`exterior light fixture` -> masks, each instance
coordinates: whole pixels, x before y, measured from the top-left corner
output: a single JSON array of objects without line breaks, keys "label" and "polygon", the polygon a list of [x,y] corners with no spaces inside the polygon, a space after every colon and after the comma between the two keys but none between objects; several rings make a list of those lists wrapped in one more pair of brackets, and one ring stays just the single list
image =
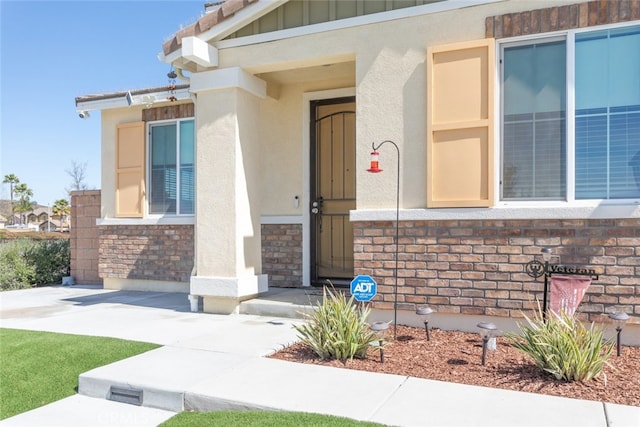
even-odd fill
[{"label": "exterior light fixture", "polygon": [[543,320],[546,320],[547,312],[548,286],[548,282],[549,262],[551,259],[552,253],[552,249],[548,247],[542,247],[541,251],[544,262],[544,279],[543,302]]},{"label": "exterior light fixture", "polygon": [[383,348],[384,342],[384,337],[389,326],[389,323],[387,322],[378,321],[371,324],[370,327],[376,334],[379,340],[380,362],[384,364],[384,352]]},{"label": "exterior light fixture", "polygon": [[433,309],[427,306],[423,307],[421,307],[416,310],[416,314],[423,318],[424,324],[427,341],[430,341],[430,334],[428,325],[429,321],[430,318],[434,311]]},{"label": "exterior light fixture", "polygon": [[482,354],[482,365],[484,366],[486,362],[486,353],[488,345],[489,340],[495,337],[496,325],[492,323],[488,322],[481,322],[477,324],[480,334],[482,338],[483,343]]},{"label": "exterior light fixture", "polygon": [[543,320],[546,321],[547,313],[548,287],[549,264],[552,254],[552,249],[548,247],[543,247],[540,251],[543,257],[544,263],[537,260],[530,261],[526,266],[526,273],[535,279],[544,276],[543,299],[543,308],[542,312]]},{"label": "exterior light fixture", "polygon": [[396,189],[396,210],[395,233],[395,259],[394,278],[395,282],[394,291],[394,340],[397,339],[397,320],[398,298],[398,264],[399,232],[399,208],[400,174],[400,154],[399,149],[396,143],[390,140],[386,140],[379,143],[376,148],[375,143],[372,143],[372,147],[370,167],[366,172],[375,173],[383,172],[383,170],[379,168],[379,153],[378,151],[384,144],[389,143],[395,147],[397,154],[397,166]]},{"label": "exterior light fixture", "polygon": [[624,312],[616,312],[608,314],[608,317],[613,320],[616,330],[617,334],[616,338],[617,348],[617,356],[621,356],[621,334],[623,327],[624,329],[625,324],[629,318],[628,314]]}]

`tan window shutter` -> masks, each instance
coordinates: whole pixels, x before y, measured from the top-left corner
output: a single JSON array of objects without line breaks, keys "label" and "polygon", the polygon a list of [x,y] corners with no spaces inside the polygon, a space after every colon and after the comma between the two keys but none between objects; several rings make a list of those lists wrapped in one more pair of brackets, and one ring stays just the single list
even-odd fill
[{"label": "tan window shutter", "polygon": [[494,99],[495,39],[473,41],[428,48],[427,67],[427,136],[427,206],[436,208],[447,207],[492,207],[494,200]]},{"label": "tan window shutter", "polygon": [[117,126],[116,167],[116,217],[143,217],[143,212],[145,189],[145,122],[137,122],[133,123],[121,124]]}]

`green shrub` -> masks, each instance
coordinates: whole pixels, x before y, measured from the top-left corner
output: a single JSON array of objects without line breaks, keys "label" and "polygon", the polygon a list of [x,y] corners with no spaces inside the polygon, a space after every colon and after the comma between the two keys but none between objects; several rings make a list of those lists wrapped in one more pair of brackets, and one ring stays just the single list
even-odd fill
[{"label": "green shrub", "polygon": [[33,265],[29,264],[26,254],[33,244],[31,241],[22,239],[0,244],[0,289],[3,290],[17,289],[30,287],[34,280],[35,276],[35,269]]},{"label": "green shrub", "polygon": [[17,239],[0,243],[0,290],[5,290],[27,288],[36,285],[44,285],[56,283],[60,283],[62,276],[69,274],[70,258],[70,249],[69,240],[65,239],[35,241],[30,239]]},{"label": "green shrub", "polygon": [[42,240],[44,241],[35,242],[25,254],[30,264],[34,266],[35,276],[32,283],[38,285],[43,285],[55,283],[60,283],[63,276],[69,275],[70,261],[70,244],[69,240]]},{"label": "green shrub", "polygon": [[308,321],[304,324],[294,326],[301,340],[315,351],[318,356],[324,359],[335,359],[343,361],[355,358],[364,358],[370,345],[379,340],[366,322],[366,319],[370,312],[369,308],[361,308],[356,305],[352,295],[348,300],[344,294],[324,287],[322,302],[317,305],[311,314],[304,314]]},{"label": "green shrub", "polygon": [[604,330],[591,323],[589,329],[581,322],[563,312],[559,315],[550,311],[545,322],[540,310],[533,320],[525,316],[527,325],[519,324],[522,335],[512,334],[505,335],[508,339],[518,350],[531,357],[540,369],[551,374],[558,380],[573,381],[587,381],[599,376],[613,350],[613,343],[609,340],[604,340]]}]

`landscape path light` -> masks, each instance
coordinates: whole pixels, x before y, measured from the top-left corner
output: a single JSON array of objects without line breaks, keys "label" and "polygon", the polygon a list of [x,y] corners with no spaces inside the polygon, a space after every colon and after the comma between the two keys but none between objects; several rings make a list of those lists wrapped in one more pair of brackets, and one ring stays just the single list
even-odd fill
[{"label": "landscape path light", "polygon": [[384,144],[389,143],[395,147],[397,154],[397,165],[396,188],[396,210],[395,233],[395,258],[394,279],[395,283],[394,292],[394,340],[397,339],[397,320],[398,298],[398,274],[399,222],[399,203],[400,181],[400,152],[396,143],[390,140],[381,141],[376,147],[375,143],[372,143],[372,148],[370,166],[367,172],[372,173],[379,173],[384,171],[379,166],[379,157],[380,153],[378,151]]},{"label": "landscape path light", "polygon": [[616,333],[617,352],[617,356],[621,356],[621,333],[626,323],[629,318],[628,314],[624,312],[616,312],[608,314],[608,317],[613,320],[614,324],[617,334]]},{"label": "landscape path light", "polygon": [[370,327],[376,334],[378,337],[379,342],[380,360],[381,363],[384,363],[384,352],[383,348],[384,344],[384,337],[389,326],[388,322],[379,321],[371,324]]},{"label": "landscape path light", "polygon": [[497,328],[495,324],[488,322],[481,322],[477,324],[480,334],[482,338],[483,343],[482,354],[482,364],[484,367],[486,360],[486,353],[488,345],[489,339],[494,338],[494,335]]},{"label": "landscape path light", "polygon": [[423,319],[427,341],[430,341],[430,335],[429,328],[428,324],[431,316],[434,312],[434,310],[427,306],[423,306],[425,307],[421,307],[416,310],[416,314],[420,316]]}]

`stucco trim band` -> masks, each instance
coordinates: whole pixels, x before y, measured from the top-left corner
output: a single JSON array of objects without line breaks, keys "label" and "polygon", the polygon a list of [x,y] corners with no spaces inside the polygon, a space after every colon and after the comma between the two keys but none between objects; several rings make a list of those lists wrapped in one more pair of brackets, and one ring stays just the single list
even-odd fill
[{"label": "stucco trim band", "polygon": [[268,276],[264,274],[245,277],[222,277],[200,276],[192,276],[190,279],[190,293],[193,295],[208,297],[225,298],[237,299],[241,300],[268,291]]},{"label": "stucco trim band", "polygon": [[231,67],[222,69],[198,73],[194,73],[191,77],[191,92],[196,93],[213,90],[220,90],[232,88],[240,88],[258,97],[263,98],[267,97],[267,86],[266,82],[250,74],[239,67]]}]

